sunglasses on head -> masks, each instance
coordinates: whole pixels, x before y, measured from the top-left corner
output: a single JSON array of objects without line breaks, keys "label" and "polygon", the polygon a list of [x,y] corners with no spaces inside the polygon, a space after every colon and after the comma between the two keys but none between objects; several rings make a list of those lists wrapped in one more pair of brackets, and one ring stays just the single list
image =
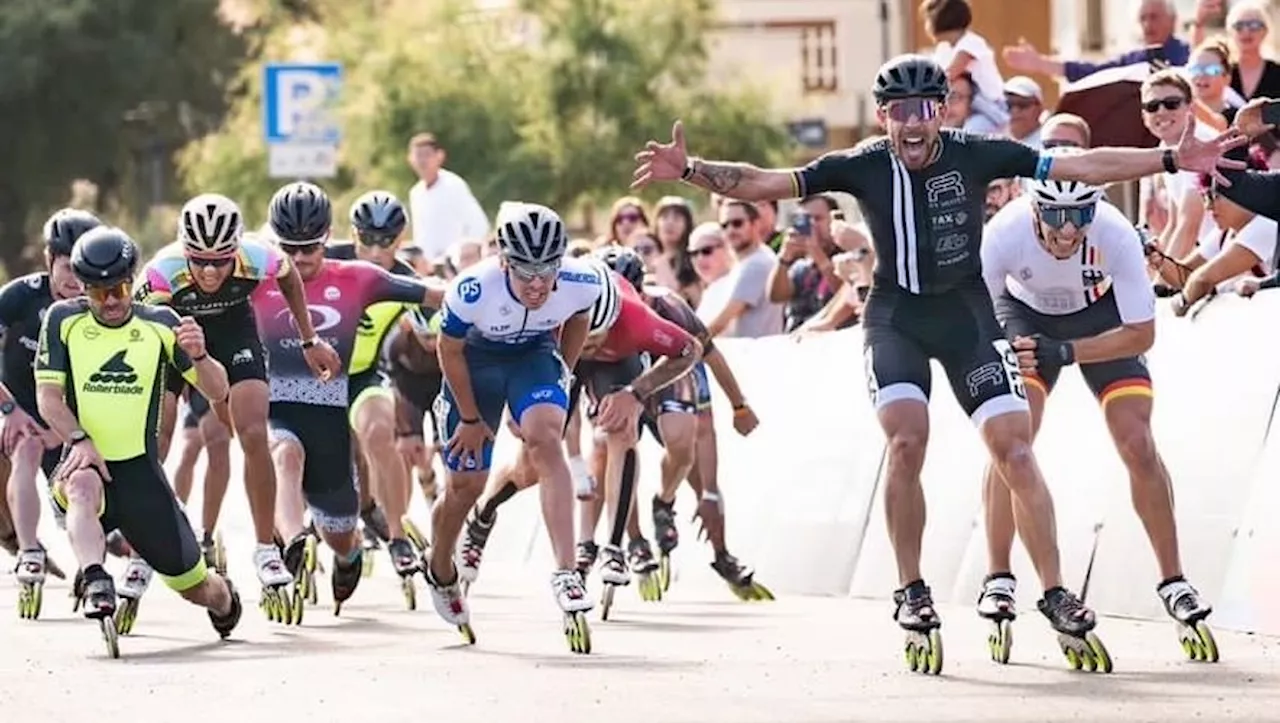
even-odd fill
[{"label": "sunglasses on head", "polygon": [[285,254],[290,256],[303,255],[310,255],[324,248],[324,242],[313,242],[304,244],[281,244],[280,247]]},{"label": "sunglasses on head", "polygon": [[942,111],[942,103],[941,99],[916,97],[892,101],[884,106],[887,117],[897,122],[908,122],[913,116],[921,121],[928,121],[940,116]]},{"label": "sunglasses on head", "polygon": [[388,248],[393,246],[397,240],[397,234],[373,232],[361,232],[357,231],[355,235],[357,239],[362,246],[371,246],[381,248]]},{"label": "sunglasses on head", "polygon": [[1242,20],[1238,21],[1232,25],[1233,30],[1238,31],[1260,31],[1266,29],[1266,22],[1256,19],[1250,19],[1248,20]]},{"label": "sunglasses on head", "polygon": [[1186,101],[1180,97],[1173,96],[1146,101],[1141,104],[1142,109],[1147,113],[1155,113],[1162,107],[1167,110],[1173,111],[1182,107]]},{"label": "sunglasses on head", "polygon": [[1069,223],[1078,229],[1090,224],[1095,217],[1096,205],[1081,207],[1040,207],[1039,212],[1041,221],[1053,229],[1060,229]]},{"label": "sunglasses on head", "polygon": [[109,286],[93,285],[87,285],[84,290],[87,297],[96,302],[101,303],[111,298],[117,298],[123,300],[129,300],[132,296],[132,282],[127,280]]},{"label": "sunglasses on head", "polygon": [[716,251],[721,248],[723,244],[719,243],[714,243],[698,248],[691,248],[686,252],[693,257],[707,257],[711,255]]}]

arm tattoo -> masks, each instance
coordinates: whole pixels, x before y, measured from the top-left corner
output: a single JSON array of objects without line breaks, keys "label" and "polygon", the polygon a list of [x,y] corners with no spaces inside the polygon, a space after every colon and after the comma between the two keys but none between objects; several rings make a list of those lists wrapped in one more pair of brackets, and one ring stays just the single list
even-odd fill
[{"label": "arm tattoo", "polygon": [[694,176],[689,180],[694,184],[718,194],[726,194],[739,186],[743,179],[745,168],[744,164],[730,163],[719,163],[704,161],[699,161],[696,166]]}]

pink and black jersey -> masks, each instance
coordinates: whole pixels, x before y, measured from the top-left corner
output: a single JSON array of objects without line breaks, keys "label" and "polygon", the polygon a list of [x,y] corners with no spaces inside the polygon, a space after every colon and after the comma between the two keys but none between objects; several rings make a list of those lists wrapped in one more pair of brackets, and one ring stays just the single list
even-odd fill
[{"label": "pink and black jersey", "polygon": [[358,325],[366,307],[377,302],[421,303],[428,287],[417,279],[393,275],[370,263],[326,259],[318,276],[303,283],[311,319],[317,333],[337,351],[344,363],[340,376],[325,382],[314,376],[304,359],[299,331],[284,297],[275,283],[263,284],[254,291],[252,298],[259,333],[267,353],[271,401],[343,407],[348,405],[348,379],[346,370],[356,338]]}]

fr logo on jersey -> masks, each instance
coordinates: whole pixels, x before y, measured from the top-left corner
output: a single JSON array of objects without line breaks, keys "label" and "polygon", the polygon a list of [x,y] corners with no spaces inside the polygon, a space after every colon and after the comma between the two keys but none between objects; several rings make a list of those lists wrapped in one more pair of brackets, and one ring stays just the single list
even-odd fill
[{"label": "fr logo on jersey", "polygon": [[459,293],[465,303],[472,304],[477,302],[481,297],[482,290],[479,280],[475,278],[468,278],[461,281],[458,287]]}]

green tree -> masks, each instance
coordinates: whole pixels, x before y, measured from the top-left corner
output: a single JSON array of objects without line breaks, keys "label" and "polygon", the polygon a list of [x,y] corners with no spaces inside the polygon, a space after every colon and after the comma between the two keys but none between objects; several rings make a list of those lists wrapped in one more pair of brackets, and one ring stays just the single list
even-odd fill
[{"label": "green tree", "polygon": [[0,166],[0,261],[11,274],[27,268],[26,240],[48,210],[69,201],[71,181],[86,178],[99,186],[98,207],[126,211],[141,207],[133,183],[140,160],[151,158],[165,162],[169,145],[178,146],[218,125],[225,106],[226,85],[243,53],[243,39],[221,20],[218,0],[112,0],[8,0],[0,5],[0,102],[0,136],[9,140],[4,164]]}]

